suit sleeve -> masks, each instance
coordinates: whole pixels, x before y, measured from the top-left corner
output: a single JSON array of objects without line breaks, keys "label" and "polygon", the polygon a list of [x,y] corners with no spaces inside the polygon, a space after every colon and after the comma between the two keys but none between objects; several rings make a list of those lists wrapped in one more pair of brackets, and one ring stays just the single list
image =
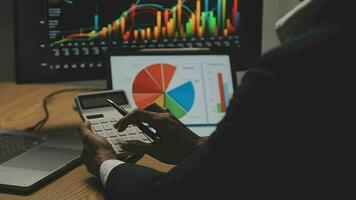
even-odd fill
[{"label": "suit sleeve", "polygon": [[198,175],[197,173],[201,168],[201,166],[209,153],[206,147],[203,147],[195,152],[182,163],[168,173],[162,173],[150,168],[140,166],[127,163],[119,166],[112,170],[107,181],[105,189],[105,195],[107,199],[150,199],[174,199],[178,197],[180,190],[190,190],[189,185],[194,184],[190,181],[199,179],[194,177]]}]

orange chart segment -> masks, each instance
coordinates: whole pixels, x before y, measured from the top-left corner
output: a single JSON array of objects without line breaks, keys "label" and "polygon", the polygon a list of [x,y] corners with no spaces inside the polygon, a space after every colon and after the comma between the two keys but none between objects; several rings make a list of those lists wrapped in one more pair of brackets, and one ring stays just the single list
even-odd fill
[{"label": "orange chart segment", "polygon": [[[136,103],[139,108],[144,108],[149,105],[156,101],[157,99],[157,101],[162,97],[160,96],[164,96],[164,94],[160,93],[134,93],[133,96]],[[164,102],[164,99],[163,100]]]},{"label": "orange chart segment", "polygon": [[144,108],[153,103],[157,104],[164,108],[166,105],[167,96],[166,98],[166,91],[168,87],[171,82],[176,71],[176,67],[172,65],[163,63],[156,63],[158,64],[153,64],[144,68],[137,74],[135,79],[133,83],[133,94],[134,100],[138,108]]},{"label": "orange chart segment", "polygon": [[163,68],[162,71],[164,80],[164,84],[166,90],[167,89],[173,77],[176,70],[176,67],[172,65],[168,64],[163,64],[162,67]]},{"label": "orange chart segment", "polygon": [[165,94],[161,94],[156,100],[155,103],[162,107],[163,109],[165,106]]},{"label": "orange chart segment", "polygon": [[140,71],[136,77],[136,78],[133,85],[133,93],[161,93],[163,92],[161,88],[156,82],[153,78],[146,70],[141,70],[143,71]]},{"label": "orange chart segment", "polygon": [[154,64],[156,65],[152,65],[147,68],[146,68],[148,72],[152,77],[155,81],[160,87],[163,90],[165,90],[165,85],[163,75],[162,71],[163,73],[162,65],[164,64]]}]

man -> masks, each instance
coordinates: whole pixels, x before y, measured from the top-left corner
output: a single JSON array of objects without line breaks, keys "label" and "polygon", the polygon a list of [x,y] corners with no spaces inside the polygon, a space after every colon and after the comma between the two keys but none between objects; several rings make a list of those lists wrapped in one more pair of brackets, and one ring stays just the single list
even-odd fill
[{"label": "man", "polygon": [[300,198],[341,197],[348,194],[350,187],[346,181],[350,176],[354,151],[350,149],[352,126],[348,117],[353,103],[350,96],[354,88],[353,79],[349,79],[352,58],[351,53],[352,45],[350,14],[343,10],[351,6],[351,1],[315,0],[316,5],[314,12],[318,12],[309,28],[292,39],[288,38],[289,42],[269,52],[256,61],[244,78],[241,85],[237,90],[225,117],[208,141],[204,142],[193,135],[173,117],[167,112],[153,105],[144,110],[136,110],[120,121],[117,125],[119,130],[123,130],[135,120],[147,122],[156,129],[162,140],[159,144],[153,146],[137,143],[123,145],[124,150],[134,153],[147,153],[160,160],[177,166],[167,174],[161,173],[152,169],[118,161],[117,157],[106,140],[93,134],[87,124],[83,127],[82,132],[85,147],[83,151],[82,158],[90,172],[101,177],[105,190],[106,199],[235,199],[239,197],[252,199],[258,197],[284,199],[294,197]]}]

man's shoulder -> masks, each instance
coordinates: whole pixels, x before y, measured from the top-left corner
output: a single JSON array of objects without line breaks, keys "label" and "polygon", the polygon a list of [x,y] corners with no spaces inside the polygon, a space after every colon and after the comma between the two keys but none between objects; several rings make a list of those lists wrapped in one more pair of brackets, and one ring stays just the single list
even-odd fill
[{"label": "man's shoulder", "polygon": [[[314,27],[290,41],[277,47],[266,53],[257,60],[254,67],[259,69],[277,71],[281,72],[285,69],[291,70],[294,66],[299,69],[303,69],[303,65],[309,65],[316,61],[319,62],[325,60],[333,59],[337,56],[339,56],[340,51],[343,51],[342,44],[349,39],[346,34],[345,28],[342,24],[338,24],[331,20],[330,21],[326,21]],[[335,56],[328,56],[333,55]]]}]

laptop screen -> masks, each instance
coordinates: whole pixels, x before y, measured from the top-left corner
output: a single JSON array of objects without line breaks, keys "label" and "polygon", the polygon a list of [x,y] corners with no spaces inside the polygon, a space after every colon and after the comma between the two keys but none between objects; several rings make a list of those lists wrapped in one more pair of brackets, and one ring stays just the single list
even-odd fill
[{"label": "laptop screen", "polygon": [[230,100],[233,94],[233,81],[232,77],[230,59],[228,55],[134,55],[114,56],[110,57],[111,82],[113,90],[124,90],[132,107],[137,108],[143,108],[155,102],[162,107],[166,108],[186,125],[214,125],[220,122],[224,116]]}]

